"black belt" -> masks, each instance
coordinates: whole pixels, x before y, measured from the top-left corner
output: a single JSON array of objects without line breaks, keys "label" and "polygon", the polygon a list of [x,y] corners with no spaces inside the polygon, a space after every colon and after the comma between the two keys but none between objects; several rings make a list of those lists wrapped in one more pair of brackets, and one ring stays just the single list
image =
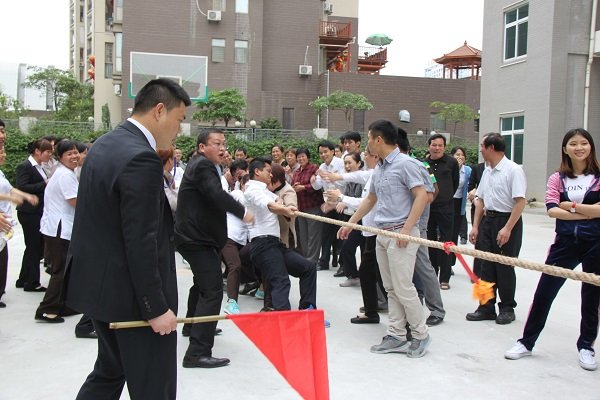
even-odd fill
[{"label": "black belt", "polygon": [[501,212],[490,210],[486,210],[485,212],[485,216],[488,217],[494,218],[495,217],[510,217],[511,213],[509,212]]},{"label": "black belt", "polygon": [[261,236],[257,236],[251,239],[251,243],[261,240],[275,240],[279,241],[279,237],[278,237],[271,235],[259,235]]}]

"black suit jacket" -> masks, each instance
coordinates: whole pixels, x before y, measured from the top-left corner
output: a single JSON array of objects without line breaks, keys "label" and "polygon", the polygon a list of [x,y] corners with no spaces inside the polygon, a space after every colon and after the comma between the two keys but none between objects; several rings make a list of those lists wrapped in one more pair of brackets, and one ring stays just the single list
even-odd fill
[{"label": "black suit jacket", "polygon": [[127,121],[122,125],[108,133],[95,142],[86,159],[81,175],[71,243],[67,260],[66,284],[67,288],[66,299],[68,306],[98,320],[105,322],[156,318],[170,309],[177,314],[177,291],[173,236],[173,219],[163,188],[163,169],[161,161],[141,131],[133,124]]},{"label": "black suit jacket", "polygon": [[469,192],[474,189],[478,187],[480,181],[482,176],[485,169],[485,163],[481,163],[471,166],[472,170],[469,181],[468,186],[468,190]]},{"label": "black suit jacket", "polygon": [[226,192],[222,188],[220,176],[215,165],[201,154],[192,160],[187,166],[179,189],[175,231],[176,235],[176,246],[198,246],[213,247],[221,251],[227,240],[227,233],[226,212],[230,212],[239,218],[243,218],[245,211],[244,207]]},{"label": "black suit jacket", "polygon": [[17,206],[17,210],[21,212],[36,214],[43,214],[44,197],[44,193],[46,185],[44,179],[28,159],[18,165],[16,169],[16,188],[24,192],[36,195],[39,199],[38,205],[34,206],[27,202],[23,202],[21,205]]}]

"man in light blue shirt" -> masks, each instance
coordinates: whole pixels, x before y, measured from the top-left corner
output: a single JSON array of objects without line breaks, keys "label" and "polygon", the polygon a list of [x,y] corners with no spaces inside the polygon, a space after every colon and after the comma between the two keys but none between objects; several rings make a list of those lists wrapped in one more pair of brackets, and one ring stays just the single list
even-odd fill
[{"label": "man in light blue shirt", "polygon": [[[368,196],[363,200],[349,222],[356,223],[375,206],[374,223],[381,229],[397,232],[401,234],[419,237],[418,221],[429,200],[422,176],[423,167],[420,162],[400,152],[397,146],[398,129],[391,122],[379,119],[369,126],[368,145],[372,152],[376,153],[382,161],[380,166],[374,173]],[[424,355],[430,341],[424,311],[412,281],[418,244],[386,237],[378,236],[376,250],[377,258],[384,286],[388,294],[389,312],[389,326],[386,335],[380,344],[371,347],[371,352],[380,354],[389,353],[406,353],[409,358],[418,358]],[[342,239],[347,237],[351,229],[343,227],[337,234]],[[407,321],[412,334],[412,340],[407,342]]]}]

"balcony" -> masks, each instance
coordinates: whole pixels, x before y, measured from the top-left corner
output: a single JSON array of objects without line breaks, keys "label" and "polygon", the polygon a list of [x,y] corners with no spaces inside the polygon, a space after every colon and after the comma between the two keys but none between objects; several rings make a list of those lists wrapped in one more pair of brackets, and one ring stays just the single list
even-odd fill
[{"label": "balcony", "polygon": [[370,47],[360,46],[358,53],[358,73],[374,75],[378,75],[380,70],[384,68],[387,61],[387,48]]},{"label": "balcony", "polygon": [[329,46],[335,47],[346,46],[353,39],[352,32],[352,26],[350,22],[325,21],[321,21],[320,26],[320,31],[319,36],[321,45],[325,47]]}]

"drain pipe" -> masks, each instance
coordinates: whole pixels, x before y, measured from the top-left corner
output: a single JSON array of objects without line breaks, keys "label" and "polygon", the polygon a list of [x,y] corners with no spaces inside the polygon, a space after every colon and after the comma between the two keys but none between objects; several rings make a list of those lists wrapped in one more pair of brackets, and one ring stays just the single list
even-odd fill
[{"label": "drain pipe", "polygon": [[586,67],[586,71],[584,93],[584,109],[583,128],[588,130],[589,118],[589,106],[590,88],[591,72],[592,64],[594,59],[595,41],[596,29],[597,7],[598,0],[593,0],[592,4],[592,8],[590,30],[589,51],[588,55],[588,59]]}]

